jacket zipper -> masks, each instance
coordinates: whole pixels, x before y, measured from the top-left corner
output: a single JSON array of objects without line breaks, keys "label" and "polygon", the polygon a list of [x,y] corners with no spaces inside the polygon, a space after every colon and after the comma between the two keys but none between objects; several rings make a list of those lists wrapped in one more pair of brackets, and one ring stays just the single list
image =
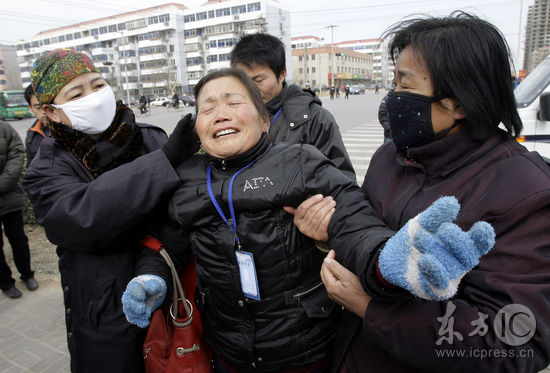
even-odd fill
[{"label": "jacket zipper", "polygon": [[311,288],[305,291],[298,293],[292,296],[294,297],[301,297],[310,293],[316,290],[324,284],[321,282],[320,282]]}]

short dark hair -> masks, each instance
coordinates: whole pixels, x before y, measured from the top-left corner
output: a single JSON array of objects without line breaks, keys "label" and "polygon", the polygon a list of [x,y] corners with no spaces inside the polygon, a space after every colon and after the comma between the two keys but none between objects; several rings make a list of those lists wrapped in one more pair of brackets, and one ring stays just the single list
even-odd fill
[{"label": "short dark hair", "polygon": [[283,73],[286,68],[285,53],[285,47],[281,40],[271,35],[262,33],[244,35],[235,46],[230,55],[231,65],[233,68],[238,64],[242,64],[250,68],[254,65],[268,66],[273,71],[277,78]]},{"label": "short dark hair", "polygon": [[262,118],[268,118],[269,116],[268,112],[263,102],[260,90],[253,80],[246,75],[242,70],[233,68],[227,68],[207,74],[196,84],[193,91],[196,98],[197,99],[195,107],[196,112],[198,115],[199,106],[198,97],[201,90],[206,83],[213,80],[223,77],[233,77],[240,81],[248,92],[256,109]]},{"label": "short dark hair", "polygon": [[26,100],[29,106],[30,104],[31,106],[31,98],[34,94],[35,95],[34,91],[32,87],[32,84],[29,84],[26,88],[24,94]]},{"label": "short dark hair", "polygon": [[523,127],[517,111],[511,75],[512,75],[508,46],[501,32],[492,24],[473,15],[460,11],[455,11],[447,17],[430,17],[410,19],[392,26],[384,32],[383,39],[389,40],[389,51],[394,62],[401,51],[410,45],[415,53],[423,59],[431,76],[435,97],[440,98],[455,98],[467,118],[460,124],[468,130],[471,139],[483,141],[497,132],[498,126],[502,121],[510,136],[518,136]]}]

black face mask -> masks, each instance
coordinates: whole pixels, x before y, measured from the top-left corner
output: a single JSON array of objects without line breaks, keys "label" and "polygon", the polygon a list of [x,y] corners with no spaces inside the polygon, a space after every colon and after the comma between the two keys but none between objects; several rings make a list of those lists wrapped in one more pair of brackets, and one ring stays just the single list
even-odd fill
[{"label": "black face mask", "polygon": [[457,121],[449,128],[434,134],[431,113],[431,104],[441,100],[435,97],[428,96],[407,92],[398,92],[394,91],[389,93],[386,102],[386,107],[388,115],[391,133],[393,142],[398,152],[405,154],[408,149],[425,145],[445,136],[449,131],[457,125]]}]

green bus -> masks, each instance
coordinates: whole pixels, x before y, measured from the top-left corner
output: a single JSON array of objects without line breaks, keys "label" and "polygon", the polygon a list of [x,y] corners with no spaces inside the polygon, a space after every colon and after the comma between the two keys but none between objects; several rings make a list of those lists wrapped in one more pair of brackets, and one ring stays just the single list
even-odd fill
[{"label": "green bus", "polygon": [[6,90],[4,91],[0,91],[0,120],[4,120],[10,118],[15,118],[19,119],[28,118],[32,115],[28,108],[28,106],[24,96],[24,90]]}]

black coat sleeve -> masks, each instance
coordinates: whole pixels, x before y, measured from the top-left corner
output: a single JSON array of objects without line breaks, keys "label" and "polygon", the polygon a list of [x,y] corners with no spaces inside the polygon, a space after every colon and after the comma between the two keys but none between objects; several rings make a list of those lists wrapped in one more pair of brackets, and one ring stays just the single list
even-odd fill
[{"label": "black coat sleeve", "polygon": [[373,294],[380,286],[374,272],[379,250],[394,233],[377,215],[375,211],[358,186],[339,170],[334,164],[315,149],[308,145],[303,145],[301,161],[303,181],[307,195],[321,193],[326,196],[331,195],[336,200],[336,210],[329,225],[329,247],[336,251],[336,259],[353,272],[358,275],[366,291]]},{"label": "black coat sleeve", "polygon": [[44,226],[48,238],[51,242],[68,250],[90,253],[98,252],[125,236],[126,232],[139,224],[143,224],[158,205],[167,198],[180,181],[177,175],[162,151],[158,150],[140,157],[133,161],[106,172],[95,179],[91,179],[74,160],[72,155],[60,155],[64,150],[51,143],[42,148],[23,179],[24,188],[31,200],[38,223]]}]

